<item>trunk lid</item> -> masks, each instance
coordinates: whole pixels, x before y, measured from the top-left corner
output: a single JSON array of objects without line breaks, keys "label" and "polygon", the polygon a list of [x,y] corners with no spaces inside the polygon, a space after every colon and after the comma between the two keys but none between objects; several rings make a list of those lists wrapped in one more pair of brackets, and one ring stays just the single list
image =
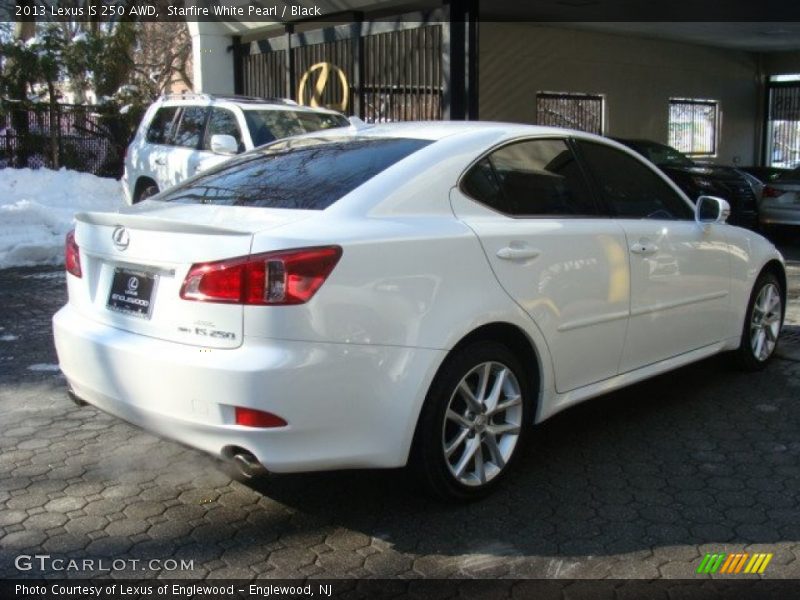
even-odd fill
[{"label": "trunk lid", "polygon": [[75,238],[80,251],[82,278],[68,277],[69,301],[80,313],[118,329],[165,340],[210,348],[234,348],[241,345],[243,332],[243,309],[242,305],[191,301],[180,299],[180,289],[192,264],[249,255],[254,234],[308,218],[308,211],[201,205],[165,205],[153,202],[115,213],[78,213]]}]

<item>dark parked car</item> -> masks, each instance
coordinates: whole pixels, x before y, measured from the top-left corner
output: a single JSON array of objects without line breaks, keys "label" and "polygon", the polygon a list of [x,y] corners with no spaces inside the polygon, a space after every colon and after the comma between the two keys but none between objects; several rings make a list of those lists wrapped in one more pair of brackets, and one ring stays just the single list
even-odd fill
[{"label": "dark parked car", "polygon": [[785,174],[791,172],[791,169],[774,167],[764,167],[749,166],[745,167],[736,167],[741,170],[754,176],[766,185],[776,180]]},{"label": "dark parked car", "polygon": [[758,200],[755,191],[744,174],[735,168],[723,166],[698,164],[688,157],[670,146],[648,140],[630,139],[615,140],[628,146],[655,164],[695,202],[700,195],[717,196],[727,200],[731,207],[729,223],[754,230],[758,230],[759,226]]}]

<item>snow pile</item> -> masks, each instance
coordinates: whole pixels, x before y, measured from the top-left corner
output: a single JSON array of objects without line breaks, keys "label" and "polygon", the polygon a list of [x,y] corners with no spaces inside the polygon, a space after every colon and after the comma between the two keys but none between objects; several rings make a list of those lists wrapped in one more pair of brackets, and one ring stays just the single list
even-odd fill
[{"label": "snow pile", "polygon": [[115,211],[124,205],[121,184],[116,180],[63,169],[56,171],[42,168],[37,170],[0,168],[0,269],[9,267],[64,263],[64,236],[73,226],[73,214],[83,211]]}]

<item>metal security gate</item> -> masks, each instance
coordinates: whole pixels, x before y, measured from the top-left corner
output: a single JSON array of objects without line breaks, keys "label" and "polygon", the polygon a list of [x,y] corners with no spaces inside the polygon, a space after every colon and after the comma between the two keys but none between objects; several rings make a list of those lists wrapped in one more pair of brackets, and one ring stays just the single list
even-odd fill
[{"label": "metal security gate", "polygon": [[284,52],[267,52],[254,54],[244,57],[242,68],[244,83],[248,95],[269,98],[287,97],[285,73],[287,66],[286,56]]},{"label": "metal security gate", "polygon": [[328,107],[370,122],[463,118],[470,103],[466,98],[470,73],[476,90],[475,63],[470,63],[471,72],[463,69],[470,60],[462,54],[457,63],[462,70],[454,74],[451,53],[455,42],[463,54],[468,47],[469,23],[453,23],[448,20],[449,11],[447,7],[426,14],[416,13],[400,16],[390,21],[361,22],[294,34],[289,26],[283,35],[244,44],[234,44],[236,92],[252,96],[290,98],[303,105]]},{"label": "metal security gate", "polygon": [[364,74],[362,85],[364,119],[371,122],[415,120],[436,120],[442,118],[442,26],[435,25],[369,36],[365,39]]},{"label": "metal security gate", "polygon": [[770,82],[768,89],[768,108],[766,130],[766,150],[764,163],[768,166],[791,168],[800,165],[800,80],[791,82]]}]

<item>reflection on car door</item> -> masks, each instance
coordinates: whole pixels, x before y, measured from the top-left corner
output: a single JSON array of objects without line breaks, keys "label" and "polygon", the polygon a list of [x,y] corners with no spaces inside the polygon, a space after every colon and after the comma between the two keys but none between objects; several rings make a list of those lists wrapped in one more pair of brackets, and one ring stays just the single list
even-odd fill
[{"label": "reflection on car door", "polygon": [[139,161],[139,174],[152,178],[157,184],[160,190],[164,190],[171,185],[169,176],[168,157],[172,149],[173,138],[180,113],[179,107],[173,106],[166,106],[158,109],[149,126],[146,136],[146,143],[142,145]]},{"label": "reflection on car door", "polygon": [[564,392],[616,375],[624,343],[629,301],[629,277],[625,236],[618,222],[601,216],[575,157],[563,139],[535,139],[511,144],[497,150],[474,166],[451,193],[453,210],[479,237],[495,275],[504,289],[530,316],[543,334],[553,361],[557,391]]},{"label": "reflection on car door", "polygon": [[723,225],[701,225],[695,222],[691,206],[647,165],[626,153],[603,144],[579,140],[580,153],[600,190],[602,197],[618,220],[625,232],[631,277],[631,313],[620,372],[625,372],[717,342],[724,337],[729,307],[730,277],[730,257]]},{"label": "reflection on car door", "polygon": [[167,187],[171,187],[195,175],[198,163],[197,158],[208,108],[204,106],[187,106],[182,109],[173,138],[173,146],[170,150],[167,157]]}]

